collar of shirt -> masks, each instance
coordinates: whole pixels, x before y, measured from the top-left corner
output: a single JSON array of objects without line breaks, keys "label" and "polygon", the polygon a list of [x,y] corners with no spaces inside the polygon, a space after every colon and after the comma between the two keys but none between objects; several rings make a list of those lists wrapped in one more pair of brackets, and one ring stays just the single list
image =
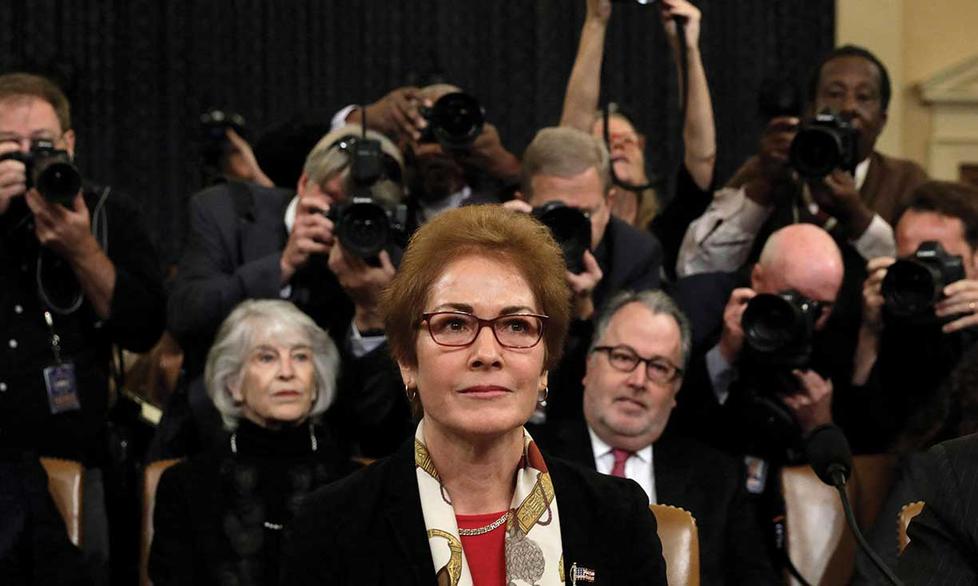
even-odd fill
[{"label": "collar of shirt", "polygon": [[[650,503],[656,503],[656,497],[654,479],[653,445],[650,445],[634,453],[626,464],[626,477],[637,482],[649,496]],[[605,442],[588,426],[595,464],[598,472],[605,474],[610,474],[614,460],[612,452],[613,447]]]},{"label": "collar of shirt", "polygon": [[298,199],[298,193],[291,200],[286,209],[284,217],[284,223],[287,231],[290,235],[294,225],[297,213]]}]

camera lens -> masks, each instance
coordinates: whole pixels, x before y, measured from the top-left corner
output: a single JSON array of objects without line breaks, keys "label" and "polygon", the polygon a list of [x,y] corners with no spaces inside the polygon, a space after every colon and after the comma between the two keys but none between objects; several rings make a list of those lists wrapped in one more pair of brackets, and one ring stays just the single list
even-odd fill
[{"label": "camera lens", "polygon": [[37,190],[49,201],[70,207],[72,201],[81,188],[81,177],[77,169],[71,163],[55,160],[38,168],[35,183]]},{"label": "camera lens", "polygon": [[762,294],[751,299],[742,317],[742,325],[748,344],[758,353],[771,354],[779,352],[795,343],[802,332],[802,321],[797,308],[788,300],[778,295]]},{"label": "camera lens", "polygon": [[789,155],[791,164],[802,176],[812,178],[824,177],[841,165],[841,155],[843,148],[839,135],[830,129],[815,127],[801,129],[792,142]]},{"label": "camera lens", "polygon": [[591,223],[585,214],[576,208],[570,207],[558,201],[554,201],[534,210],[534,214],[540,222],[549,228],[555,240],[562,250],[568,270],[576,274],[583,272],[583,256],[585,251],[589,250],[591,241]]},{"label": "camera lens", "polygon": [[484,114],[481,106],[477,100],[468,94],[457,92],[444,95],[435,102],[431,112],[431,123],[434,135],[441,144],[447,148],[456,149],[464,149],[469,147],[482,130],[484,123]]},{"label": "camera lens", "polygon": [[342,217],[337,227],[337,236],[345,249],[361,258],[366,259],[376,257],[384,248],[390,238],[390,222],[383,208],[375,203],[354,203],[344,210]]},{"label": "camera lens", "polygon": [[944,279],[937,268],[921,262],[910,259],[904,259],[896,262],[889,268],[881,286],[882,293],[888,309],[896,315],[909,316],[925,313],[940,299],[944,283]]}]

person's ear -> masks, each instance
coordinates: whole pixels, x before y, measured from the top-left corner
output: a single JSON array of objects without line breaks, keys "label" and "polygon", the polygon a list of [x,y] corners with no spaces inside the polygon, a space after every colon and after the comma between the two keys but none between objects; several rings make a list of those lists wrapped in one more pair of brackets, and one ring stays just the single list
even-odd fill
[{"label": "person's ear", "polygon": [[406,389],[415,388],[417,387],[417,367],[408,365],[408,364],[399,360],[397,362],[401,377]]},{"label": "person's ear", "polygon": [[70,129],[65,131],[63,135],[63,139],[66,145],[66,149],[69,155],[72,160],[74,158],[75,148],[75,135],[74,130]]},{"label": "person's ear", "polygon": [[228,381],[226,388],[233,401],[237,404],[243,403],[243,396],[240,377],[236,377]]},{"label": "person's ear", "polygon": [[751,288],[756,291],[763,289],[764,277],[765,279],[763,268],[761,263],[756,263],[753,268],[751,272]]},{"label": "person's ear", "polygon": [[619,192],[617,186],[612,186],[608,191],[606,197],[606,202],[609,207],[613,208],[616,202]]},{"label": "person's ear", "polygon": [[308,181],[308,176],[304,171],[298,180],[296,190],[298,197],[301,198],[303,197],[306,191],[306,185]]}]

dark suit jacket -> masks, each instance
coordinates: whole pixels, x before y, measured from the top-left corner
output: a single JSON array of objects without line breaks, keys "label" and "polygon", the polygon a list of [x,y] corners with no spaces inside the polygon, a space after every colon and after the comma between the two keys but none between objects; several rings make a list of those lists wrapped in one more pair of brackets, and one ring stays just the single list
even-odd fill
[{"label": "dark suit jacket", "polygon": [[[329,584],[390,585],[435,585],[435,574],[425,528],[417,485],[412,438],[393,455],[343,480],[323,488],[312,495],[290,526],[283,564],[283,584],[294,586]],[[603,476],[555,458],[547,458],[561,517],[561,536],[566,570],[574,563],[595,570],[596,584],[666,584],[665,567],[653,515],[648,511],[646,495],[634,482]]]},{"label": "dark suit jacket", "polygon": [[925,471],[922,495],[925,506],[923,512],[910,523],[908,530],[910,543],[899,559],[898,575],[906,584],[921,585],[962,586],[978,584],[978,433],[939,444],[930,450],[921,461]]},{"label": "dark suit jacket", "polygon": [[605,234],[594,253],[601,269],[604,273],[593,294],[594,304],[597,309],[608,299],[620,291],[625,290],[635,291],[658,288],[660,284],[660,271],[663,259],[663,252],[661,244],[652,234],[635,228],[623,221],[612,216],[607,226]]},{"label": "dark suit jacket", "polygon": [[[671,436],[667,433],[653,445],[654,477],[657,502],[683,508],[694,516],[698,528],[700,547],[700,575],[703,584],[781,584],[767,555],[753,505],[748,501],[742,483],[743,474],[735,460],[699,442],[679,437]],[[530,431],[546,452],[596,470],[591,440],[585,422],[579,421],[550,426],[540,434]]]}]

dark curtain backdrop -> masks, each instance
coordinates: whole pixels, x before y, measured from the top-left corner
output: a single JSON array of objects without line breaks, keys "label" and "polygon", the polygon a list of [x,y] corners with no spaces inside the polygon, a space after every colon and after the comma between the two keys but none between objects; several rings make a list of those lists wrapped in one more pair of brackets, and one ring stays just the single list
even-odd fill
[{"label": "dark curtain backdrop", "polygon": [[[41,70],[59,76],[72,101],[79,161],[86,175],[138,197],[166,261],[175,259],[185,222],[183,200],[199,187],[197,119],[202,110],[215,105],[242,113],[256,133],[297,113],[321,112],[325,116],[346,103],[370,101],[422,74],[438,71],[480,99],[511,150],[521,152],[537,128],[557,122],[584,12],[584,0],[3,0],[0,7],[0,71]],[[756,110],[760,81],[774,74],[803,78],[818,56],[833,46],[834,2],[830,0],[697,0],[704,14],[702,48],[715,106],[719,140],[719,175],[725,179],[755,148],[762,122]],[[649,134],[649,159],[658,171],[676,156],[676,80],[657,15],[652,9],[616,2],[607,47],[607,95],[630,106],[640,129]]]}]

